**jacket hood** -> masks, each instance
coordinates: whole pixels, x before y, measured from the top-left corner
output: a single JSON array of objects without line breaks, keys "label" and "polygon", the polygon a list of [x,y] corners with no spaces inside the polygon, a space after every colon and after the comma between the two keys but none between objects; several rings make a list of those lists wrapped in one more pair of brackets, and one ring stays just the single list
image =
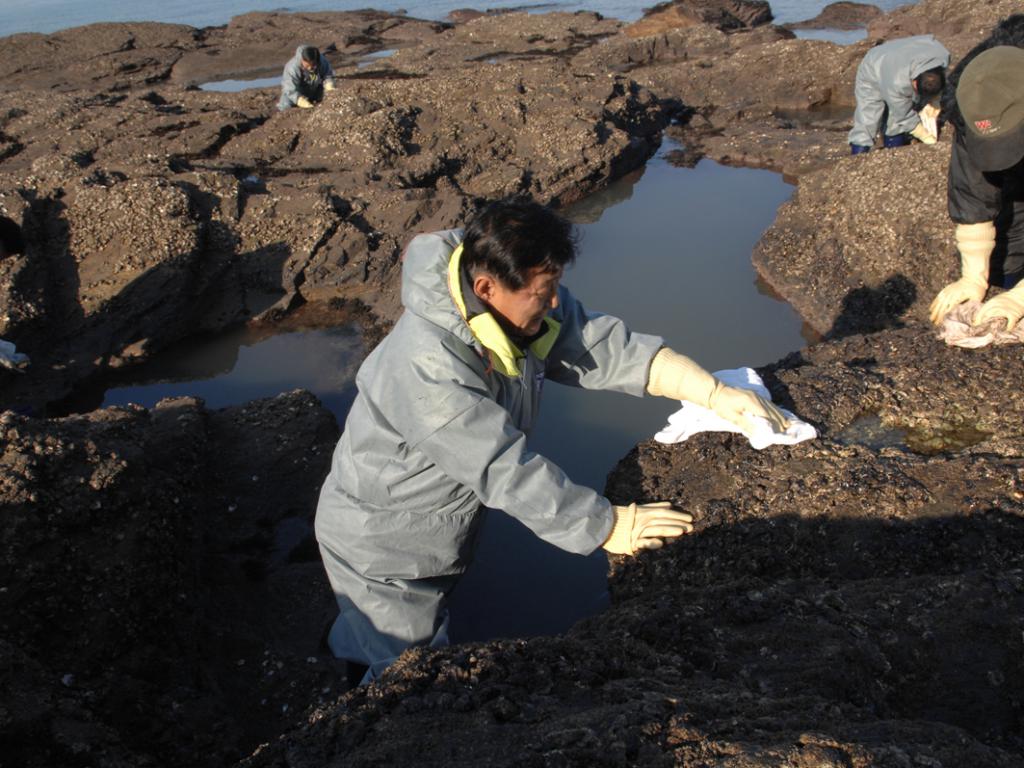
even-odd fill
[{"label": "jacket hood", "polygon": [[916,78],[926,71],[940,67],[944,68],[948,66],[950,56],[948,50],[931,34],[908,38],[914,43],[911,49],[913,57],[910,67],[910,79]]},{"label": "jacket hood", "polygon": [[409,243],[403,258],[402,287],[402,303],[406,310],[454,334],[467,344],[478,346],[477,341],[455,303],[448,285],[448,270],[451,254],[462,241],[463,229],[454,229],[434,233],[418,235]]}]

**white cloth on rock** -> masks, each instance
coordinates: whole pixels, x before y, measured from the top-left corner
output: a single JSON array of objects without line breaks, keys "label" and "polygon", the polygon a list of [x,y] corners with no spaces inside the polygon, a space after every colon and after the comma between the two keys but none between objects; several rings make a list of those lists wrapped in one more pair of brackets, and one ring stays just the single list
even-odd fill
[{"label": "white cloth on rock", "polygon": [[1006,328],[1006,320],[1002,318],[995,318],[978,325],[972,325],[973,317],[982,304],[977,301],[968,301],[955,307],[944,317],[938,337],[949,345],[964,348],[978,348],[990,345],[1000,345],[1024,342],[1024,320],[1020,321],[1011,329]]},{"label": "white cloth on rock", "polygon": [[18,353],[14,344],[10,342],[0,339],[0,367],[18,371],[29,362],[29,357],[22,353]]},{"label": "white cloth on rock", "polygon": [[[767,419],[756,417],[752,420],[757,424],[752,434],[746,434],[740,428],[717,415],[709,409],[693,403],[682,401],[682,407],[668,418],[668,424],[653,437],[656,441],[664,443],[676,443],[684,441],[694,434],[707,431],[722,431],[745,434],[753,448],[759,450],[775,444],[791,445],[817,437],[816,429],[785,409],[780,409],[791,422],[785,433],[775,433]],[[751,367],[716,371],[713,375],[727,385],[751,390],[767,400],[771,400],[770,393],[757,373]]]}]

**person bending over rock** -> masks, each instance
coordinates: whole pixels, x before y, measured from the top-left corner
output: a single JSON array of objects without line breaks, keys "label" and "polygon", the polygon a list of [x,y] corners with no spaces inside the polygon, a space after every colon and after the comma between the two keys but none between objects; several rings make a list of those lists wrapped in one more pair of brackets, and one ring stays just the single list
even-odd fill
[{"label": "person bending over rock", "polygon": [[1011,288],[986,302],[975,312],[972,322],[976,326],[1002,317],[1011,330],[1024,315],[1024,195],[1024,15],[1014,15],[1003,21],[989,37],[969,52],[953,72],[943,99],[943,111],[956,130],[948,172],[947,195],[949,214],[956,226],[955,237],[961,261],[961,277],[941,290],[930,306],[930,319],[938,325],[953,308],[966,301],[983,301],[990,283]]},{"label": "person bending over rock", "polygon": [[484,508],[502,509],[546,541],[573,553],[588,554],[599,548],[629,556],[692,530],[691,516],[664,502],[616,505],[589,488],[574,484],[556,464],[527,448],[527,435],[536,420],[545,379],[578,388],[612,390],[636,396],[653,395],[699,403],[750,432],[765,418],[775,432],[786,431],[788,420],[776,407],[750,391],[724,385],[696,363],[665,346],[661,337],[631,332],[621,319],[586,310],[560,281],[564,268],[576,258],[573,226],[550,209],[531,201],[495,201],[474,217],[467,228],[417,235],[404,252],[401,294],[404,310],[396,325],[360,366],[356,380],[358,391],[320,493],[315,522],[317,541],[340,612],[325,638],[335,656],[349,661],[349,682],[369,681],[409,646],[447,644],[448,598],[473,556]]},{"label": "person bending over rock", "polygon": [[927,144],[934,144],[938,136],[933,122],[939,110],[929,102],[937,99],[944,86],[945,72],[950,56],[949,51],[930,34],[889,41],[871,49],[858,66],[855,83],[856,107],[853,120],[853,127],[848,136],[852,154],[868,152],[873,146],[880,126],[883,130],[883,146],[888,148],[908,144],[911,136]]},{"label": "person bending over rock", "polygon": [[295,107],[306,109],[313,107],[323,99],[325,91],[335,90],[334,72],[330,64],[316,47],[309,45],[300,45],[293,56],[284,67],[281,83],[281,94],[277,109],[282,111]]}]

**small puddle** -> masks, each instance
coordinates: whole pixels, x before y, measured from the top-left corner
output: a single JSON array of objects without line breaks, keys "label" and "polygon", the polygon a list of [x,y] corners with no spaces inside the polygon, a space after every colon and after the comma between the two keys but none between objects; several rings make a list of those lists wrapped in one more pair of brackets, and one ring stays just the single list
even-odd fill
[{"label": "small puddle", "polygon": [[772,114],[779,119],[802,125],[811,125],[822,122],[829,123],[836,121],[848,121],[852,119],[854,107],[850,106],[828,104],[817,106],[804,109],[786,108],[775,108]]},{"label": "small puddle", "polygon": [[342,421],[355,397],[354,373],[366,352],[360,328],[350,325],[325,329],[300,331],[270,336],[241,328],[211,338],[182,342],[153,359],[97,388],[80,390],[66,405],[67,411],[84,412],[95,408],[132,403],[150,407],[167,397],[193,396],[202,397],[208,408],[220,408],[303,388],[313,392]]},{"label": "small puddle", "polygon": [[798,29],[793,31],[798,39],[827,41],[840,45],[851,45],[867,38],[867,29],[863,27],[849,30],[843,29],[826,28],[818,29]]},{"label": "small puddle", "polygon": [[878,414],[863,414],[856,418],[840,432],[835,436],[835,440],[844,445],[861,445],[874,450],[880,450],[886,448],[897,448],[903,450],[907,449],[907,429],[884,424]]},{"label": "small puddle", "polygon": [[948,425],[935,428],[909,427],[885,423],[878,414],[868,413],[857,417],[834,438],[843,445],[860,445],[876,450],[894,448],[916,454],[927,456],[960,451],[983,442],[992,435],[971,425]]},{"label": "small puddle", "polygon": [[914,453],[922,455],[934,455],[942,453],[952,453],[960,451],[983,442],[990,437],[991,433],[980,430],[973,426],[967,425],[952,425],[933,429],[914,428],[907,431],[907,448]]},{"label": "small puddle", "polygon": [[385,49],[371,53],[370,53],[360,57],[356,65],[357,69],[362,69],[391,56],[396,52],[396,49]]},{"label": "small puddle", "polygon": [[204,83],[199,86],[200,90],[222,92],[239,92],[244,90],[262,88],[279,87],[281,82],[281,76],[279,74],[272,77],[268,77],[246,80],[237,80],[231,79]]}]

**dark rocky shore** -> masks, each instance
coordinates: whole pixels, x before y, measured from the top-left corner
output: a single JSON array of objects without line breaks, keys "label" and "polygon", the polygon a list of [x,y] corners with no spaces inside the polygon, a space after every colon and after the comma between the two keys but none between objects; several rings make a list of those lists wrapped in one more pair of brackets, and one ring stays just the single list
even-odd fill
[{"label": "dark rocky shore", "polygon": [[[870,20],[868,41],[848,46],[795,38],[747,0],[701,1],[657,10],[633,26],[592,14],[459,14],[455,24],[378,13],[248,14],[209,30],[162,24],[98,24],[57,33],[6,37],[0,84],[0,210],[23,224],[28,251],[0,263],[0,334],[33,358],[25,374],[0,371],[0,579],[0,766],[359,766],[363,765],[1024,766],[1024,406],[1013,397],[1024,368],[1017,347],[959,350],[935,340],[924,309],[957,267],[944,200],[949,143],[846,157],[854,71],[871,41],[931,31],[959,58],[1017,6],[1007,0],[932,0]],[[142,362],[179,340],[245,323],[264,330],[358,321],[372,342],[396,318],[400,252],[411,233],[456,225],[485,200],[522,191],[557,206],[578,200],[646,162],[666,131],[684,142],[686,163],[699,157],[784,171],[799,185],[752,256],[759,273],[826,339],[761,371],[777,400],[819,427],[819,440],[758,453],[735,436],[705,435],[675,447],[645,442],[623,459],[605,488],[612,500],[671,499],[697,516],[696,534],[659,552],[611,563],[612,608],[561,635],[407,652],[378,685],[346,693],[343,673],[319,644],[334,607],[309,527],[338,429],[331,413],[303,391],[216,411],[191,398],[61,417],[74,389]],[[300,39],[318,44],[333,62],[340,85],[316,111],[275,112],[276,88],[222,94],[196,88],[207,81],[275,75]]]}]

